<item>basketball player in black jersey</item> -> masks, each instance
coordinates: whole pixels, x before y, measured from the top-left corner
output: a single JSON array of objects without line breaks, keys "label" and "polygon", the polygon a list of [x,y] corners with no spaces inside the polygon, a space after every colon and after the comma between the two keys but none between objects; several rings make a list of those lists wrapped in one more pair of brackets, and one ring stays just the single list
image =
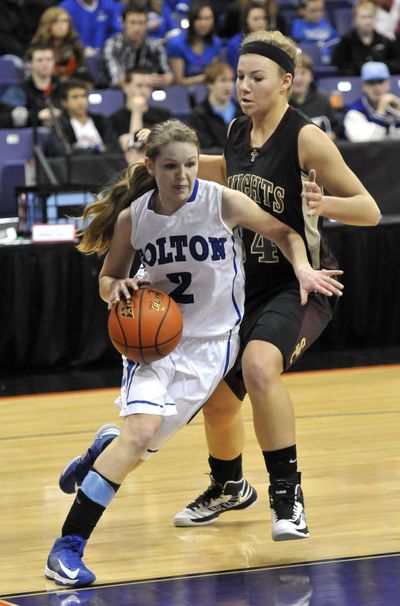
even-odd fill
[{"label": "basketball player in black jersey", "polygon": [[[269,475],[269,494],[272,513],[272,540],[302,539],[309,536],[297,462],[294,410],[290,397],[281,380],[281,374],[299,359],[318,337],[332,318],[335,301],[320,294],[311,294],[306,304],[302,305],[292,268],[273,243],[244,229],[246,285],[246,308],[241,330],[242,356],[237,367],[220,386],[203,409],[211,470],[211,485],[207,490],[175,516],[174,523],[178,526],[195,526],[213,523],[226,510],[244,508],[256,501],[255,491],[242,476],[241,455],[244,444],[244,432],[240,412],[241,401],[247,391],[252,404],[255,431]],[[374,200],[346,164],[335,145],[324,132],[288,104],[293,79],[297,50],[293,42],[278,32],[261,31],[250,34],[243,40],[237,72],[237,94],[244,115],[231,123],[224,156],[200,156],[200,176],[217,181],[244,192],[256,201],[260,207],[294,228],[304,239],[313,268],[335,268],[336,263],[323,234],[320,216],[355,225],[377,225],[381,214]],[[331,195],[323,196],[321,188],[325,188]]]}]

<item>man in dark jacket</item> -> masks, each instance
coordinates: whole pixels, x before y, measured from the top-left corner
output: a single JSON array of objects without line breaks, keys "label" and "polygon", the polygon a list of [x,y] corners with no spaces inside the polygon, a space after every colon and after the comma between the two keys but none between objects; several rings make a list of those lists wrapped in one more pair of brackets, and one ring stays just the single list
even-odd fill
[{"label": "man in dark jacket", "polygon": [[55,111],[56,115],[60,115],[59,82],[57,78],[54,74],[55,64],[55,60],[53,50],[49,47],[45,45],[37,45],[29,48],[27,54],[27,63],[31,75],[19,83],[8,87],[5,91],[2,97],[1,102],[10,109],[10,113],[15,109],[19,109],[26,108],[24,120],[20,120],[12,126],[24,127],[27,126],[49,126],[51,118],[50,112],[48,107],[49,102],[56,107]]},{"label": "man in dark jacket", "polygon": [[228,126],[233,119],[242,113],[239,106],[233,97],[234,89],[234,76],[232,68],[229,64],[213,61],[205,70],[205,83],[207,87],[208,93],[205,99],[194,108],[188,119],[189,125],[196,130],[199,139],[201,150],[220,152],[225,147]]},{"label": "man in dark jacket", "polygon": [[53,121],[52,128],[49,138],[47,149],[47,154],[51,156],[70,154],[89,154],[118,151],[117,141],[108,119],[101,115],[88,113],[88,90],[86,82],[70,79],[63,85],[61,96],[63,107],[63,112],[60,117]]}]

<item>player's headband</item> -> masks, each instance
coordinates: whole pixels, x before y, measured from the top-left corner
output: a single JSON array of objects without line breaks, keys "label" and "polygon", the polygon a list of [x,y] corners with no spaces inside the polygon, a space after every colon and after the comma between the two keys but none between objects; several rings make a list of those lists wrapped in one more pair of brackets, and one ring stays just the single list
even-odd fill
[{"label": "player's headband", "polygon": [[285,72],[289,73],[294,77],[295,66],[294,62],[288,54],[276,46],[267,42],[261,41],[251,41],[240,48],[240,55],[249,54],[255,54],[263,56],[272,60],[285,70]]}]

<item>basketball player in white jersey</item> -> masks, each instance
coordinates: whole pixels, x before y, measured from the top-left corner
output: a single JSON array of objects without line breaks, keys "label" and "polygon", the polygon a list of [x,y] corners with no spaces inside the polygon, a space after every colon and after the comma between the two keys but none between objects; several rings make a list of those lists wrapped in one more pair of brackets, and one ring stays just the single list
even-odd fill
[{"label": "basketball player in white jersey", "polygon": [[56,540],[47,561],[45,575],[59,585],[81,587],[91,584],[96,577],[82,562],[84,547],[103,512],[132,468],[155,451],[198,412],[234,363],[239,347],[238,331],[243,312],[244,284],[241,241],[237,228],[238,224],[257,231],[277,244],[293,265],[304,300],[309,292],[318,291],[328,295],[341,294],[341,284],[335,280],[338,270],[314,271],[308,260],[303,240],[296,232],[262,210],[244,194],[215,183],[197,179],[199,148],[196,132],[175,119],[154,126],[146,144],[145,164],[138,165],[128,177],[111,188],[106,196],[86,209],[85,218],[91,218],[79,248],[86,253],[107,253],[99,278],[101,296],[110,308],[123,298],[130,299],[130,289],[137,290],[143,281],[128,277],[137,250],[151,282],[171,295],[182,310],[184,324],[182,341],[171,354],[151,364],[139,364],[125,359],[120,416],[125,420],[121,432],[101,453],[84,479],[62,528],[62,536]]}]

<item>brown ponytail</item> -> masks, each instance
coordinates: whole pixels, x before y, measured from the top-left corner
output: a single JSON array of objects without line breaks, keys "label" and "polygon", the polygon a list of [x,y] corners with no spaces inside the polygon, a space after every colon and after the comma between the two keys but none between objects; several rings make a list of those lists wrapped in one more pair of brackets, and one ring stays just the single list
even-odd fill
[{"label": "brown ponytail", "polygon": [[100,255],[105,254],[108,250],[111,244],[115,223],[120,212],[129,206],[134,199],[139,197],[148,191],[156,187],[155,179],[148,173],[144,163],[138,163],[128,168],[123,178],[101,194],[97,200],[86,207],[82,217],[87,226],[84,230],[82,239],[80,243],[77,247],[79,251],[89,254],[96,253]]}]

